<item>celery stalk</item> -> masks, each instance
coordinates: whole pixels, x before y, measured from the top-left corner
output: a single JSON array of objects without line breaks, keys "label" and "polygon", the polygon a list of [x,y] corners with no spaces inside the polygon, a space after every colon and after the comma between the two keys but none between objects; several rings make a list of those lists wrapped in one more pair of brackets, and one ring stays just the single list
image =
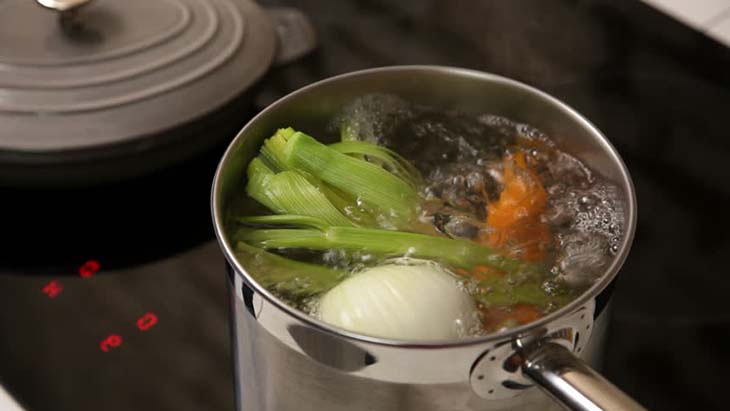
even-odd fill
[{"label": "celery stalk", "polygon": [[247,171],[248,180],[246,190],[248,195],[257,201],[273,211],[279,213],[286,212],[278,204],[269,194],[266,189],[270,184],[270,180],[274,173],[259,157],[255,158],[249,163]]},{"label": "celery stalk", "polygon": [[479,281],[479,285],[484,291],[474,297],[488,307],[495,305],[529,304],[545,307],[551,302],[562,304],[570,301],[573,296],[568,293],[549,295],[541,287],[540,272],[541,266],[505,257],[488,248],[469,241],[387,230],[346,227],[333,227],[316,218],[292,215],[246,217],[239,220],[244,224],[255,225],[299,227],[301,228],[244,228],[238,231],[235,236],[236,240],[266,249],[303,248],[317,250],[342,249],[352,251],[360,251],[386,257],[408,256],[439,261],[455,268],[463,268],[469,270],[478,265],[485,265],[504,271],[507,275]]},{"label": "celery stalk", "polygon": [[260,225],[273,226],[282,225],[298,227],[304,227],[315,228],[324,231],[329,227],[324,221],[314,217],[297,215],[284,214],[282,215],[274,215],[254,216],[242,217],[237,220],[240,222],[249,225]]},{"label": "celery stalk", "polygon": [[287,170],[290,168],[284,163],[282,156],[283,149],[287,143],[287,140],[296,132],[291,127],[287,128],[278,129],[276,133],[270,138],[266,140],[260,150],[261,155],[264,160],[275,172]]},{"label": "celery stalk", "polygon": [[344,154],[360,156],[366,156],[369,161],[378,163],[393,174],[407,182],[415,188],[422,184],[422,179],[419,171],[411,164],[397,153],[385,147],[370,143],[357,141],[346,141],[327,145],[333,149]]},{"label": "celery stalk", "polygon": [[[455,267],[470,269],[477,265],[486,265],[509,273],[522,272],[526,270],[534,271],[536,267],[528,263],[503,256],[493,250],[470,241],[431,236],[422,234],[376,229],[349,227],[329,227],[325,229],[313,224],[300,224],[312,228],[288,228],[258,229],[242,228],[236,235],[236,239],[261,248],[301,248],[317,250],[340,249],[355,251],[362,251],[385,257],[409,256],[437,260]],[[291,218],[286,225],[297,225]]]},{"label": "celery stalk", "polygon": [[244,228],[238,231],[235,236],[236,240],[266,249],[304,248],[315,250],[342,249],[352,251],[360,251],[386,257],[408,256],[439,261],[455,268],[463,268],[468,270],[478,265],[486,265],[503,271],[508,274],[479,282],[484,292],[474,297],[488,307],[494,305],[531,304],[545,307],[552,301],[562,303],[570,301],[572,297],[566,294],[551,296],[542,291],[538,276],[540,266],[502,256],[492,250],[469,241],[402,232],[385,230],[344,227],[328,227],[321,221],[308,217],[282,215],[243,218],[242,223],[251,224],[300,226],[305,228]]},{"label": "celery stalk", "polygon": [[347,272],[318,265],[292,260],[240,242],[236,244],[235,255],[248,267],[255,268],[248,271],[257,282],[266,288],[272,289],[292,297],[300,298],[323,293],[336,285],[346,276]]},{"label": "celery stalk", "polygon": [[256,158],[249,163],[247,193],[253,198],[277,213],[293,214],[318,217],[330,225],[336,225],[353,226],[353,223],[334,206],[323,192],[302,174],[293,170],[280,172],[275,174],[267,167],[263,161]]},{"label": "celery stalk", "polygon": [[286,166],[303,170],[311,174],[336,188],[353,196],[377,214],[384,216],[397,226],[401,227],[413,220],[417,205],[421,202],[417,193],[409,183],[395,176],[379,166],[360,159],[354,158],[330,148],[311,137],[300,132],[295,132],[288,140],[281,157]]}]

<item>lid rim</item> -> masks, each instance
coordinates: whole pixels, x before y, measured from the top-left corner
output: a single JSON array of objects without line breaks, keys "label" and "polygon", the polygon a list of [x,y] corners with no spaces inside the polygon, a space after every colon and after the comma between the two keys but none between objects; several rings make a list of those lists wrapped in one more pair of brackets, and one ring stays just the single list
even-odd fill
[{"label": "lid rim", "polygon": [[[63,103],[56,91],[26,93],[22,102],[16,98],[5,99],[4,105],[11,108],[15,106],[25,109],[22,113],[0,109],[0,136],[5,136],[0,146],[0,161],[18,164],[25,162],[64,163],[87,160],[79,155],[103,158],[120,154],[117,147],[125,147],[122,153],[153,148],[159,145],[157,136],[189,127],[191,123],[200,121],[244,95],[259,81],[273,63],[276,49],[276,34],[272,23],[263,9],[251,0],[212,0],[205,2],[221,22],[209,31],[214,36],[209,45],[194,53],[193,57],[174,62],[160,71],[153,71],[154,77],[135,80],[135,84],[145,86],[136,90],[123,82],[95,87],[81,87],[77,90],[67,90],[68,104]],[[195,0],[165,0],[163,4],[174,3],[190,10],[191,26],[200,11],[206,10]],[[0,70],[0,84],[12,82],[12,73],[5,77]],[[93,6],[108,4],[121,4],[110,0],[98,0]],[[28,0],[8,0],[9,4],[25,4]],[[139,5],[149,0],[137,0],[123,5]],[[68,84],[67,77],[53,80]],[[108,73],[101,73],[104,78],[108,80]],[[74,96],[83,92],[81,99]],[[49,108],[58,110],[49,113]]]}]

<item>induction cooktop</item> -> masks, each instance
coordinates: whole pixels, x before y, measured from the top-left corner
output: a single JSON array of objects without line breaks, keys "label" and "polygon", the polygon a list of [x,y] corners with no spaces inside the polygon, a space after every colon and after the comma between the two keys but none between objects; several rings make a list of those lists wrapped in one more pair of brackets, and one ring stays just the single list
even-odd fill
[{"label": "induction cooktop", "polygon": [[[636,241],[615,291],[603,371],[615,383],[652,410],[722,409],[725,401],[717,396],[729,381],[722,366],[730,361],[730,307],[725,303],[730,285],[725,258],[730,252],[730,222],[726,216],[730,190],[730,172],[725,163],[730,154],[726,117],[730,106],[730,49],[641,3],[628,1],[530,0],[498,2],[418,0],[332,2],[308,1],[265,1],[263,5],[296,7],[311,17],[319,36],[319,50],[306,58],[271,70],[258,87],[249,109],[241,111],[241,123],[277,97],[319,79],[355,69],[394,64],[443,64],[494,72],[534,85],[567,102],[594,122],[618,148],[634,178],[638,194],[639,220]],[[0,383],[27,410],[234,410],[234,387],[229,335],[229,305],[224,260],[213,237],[208,199],[214,170],[230,137],[224,142],[184,162],[141,177],[91,187],[59,189],[0,188],[0,224],[4,239],[0,254]]]}]

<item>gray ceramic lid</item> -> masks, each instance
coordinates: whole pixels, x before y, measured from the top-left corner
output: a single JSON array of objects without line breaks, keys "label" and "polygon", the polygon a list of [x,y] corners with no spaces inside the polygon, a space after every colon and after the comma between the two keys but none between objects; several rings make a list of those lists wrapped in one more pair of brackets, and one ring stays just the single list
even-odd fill
[{"label": "gray ceramic lid", "polygon": [[[0,0],[0,154],[53,156],[62,152],[103,148],[154,138],[155,134],[199,118],[226,104],[252,85],[271,64],[276,46],[275,32],[267,15],[250,0],[97,0],[83,7],[78,14],[79,29],[63,31],[57,12],[43,8],[32,0]],[[154,145],[154,140],[142,143]]]}]

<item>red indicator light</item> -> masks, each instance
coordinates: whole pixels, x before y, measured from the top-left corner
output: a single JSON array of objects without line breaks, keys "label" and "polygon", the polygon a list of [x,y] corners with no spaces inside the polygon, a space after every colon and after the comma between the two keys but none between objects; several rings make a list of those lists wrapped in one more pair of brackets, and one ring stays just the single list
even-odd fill
[{"label": "red indicator light", "polygon": [[104,352],[108,352],[112,349],[118,347],[122,344],[122,338],[118,335],[112,334],[101,341],[100,345],[100,349]]},{"label": "red indicator light", "polygon": [[80,276],[84,278],[90,277],[96,273],[100,268],[100,263],[96,260],[90,260],[86,262],[81,266],[80,266],[78,271]]},{"label": "red indicator light", "polygon": [[47,294],[49,298],[55,298],[63,289],[63,285],[62,287],[61,283],[56,280],[52,280],[52,281],[45,285],[42,289],[43,293]]},{"label": "red indicator light", "polygon": [[137,326],[139,330],[144,331],[148,330],[155,325],[158,321],[157,316],[153,313],[150,312],[145,314],[137,320]]}]

